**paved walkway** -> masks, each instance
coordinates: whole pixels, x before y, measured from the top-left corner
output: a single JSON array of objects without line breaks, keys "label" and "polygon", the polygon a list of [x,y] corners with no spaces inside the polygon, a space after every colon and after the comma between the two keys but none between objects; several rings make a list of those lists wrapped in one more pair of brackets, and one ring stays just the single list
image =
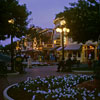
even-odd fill
[{"label": "paved walkway", "polygon": [[4,100],[3,99],[2,93],[5,88],[10,85],[18,82],[26,80],[28,76],[29,77],[36,78],[38,76],[42,77],[54,75],[57,76],[61,75],[65,75],[67,73],[58,72],[60,73],[56,72],[57,66],[44,66],[46,67],[43,66],[41,67],[36,67],[28,69],[27,68],[27,73],[26,74],[12,75],[3,77],[5,76],[3,76],[1,77],[0,75],[0,100]]},{"label": "paved walkway", "polygon": [[5,77],[0,77],[0,100],[4,100],[3,99],[2,93],[5,88],[10,85],[18,82],[26,80],[28,76],[29,77],[36,78],[38,76],[43,77],[50,76],[54,76],[52,75],[57,76],[62,76],[67,74],[69,73],[64,72],[66,73],[62,72],[56,72],[57,68],[57,66],[42,66],[40,67],[36,67],[28,69],[27,68],[27,73],[25,74],[13,75]]}]

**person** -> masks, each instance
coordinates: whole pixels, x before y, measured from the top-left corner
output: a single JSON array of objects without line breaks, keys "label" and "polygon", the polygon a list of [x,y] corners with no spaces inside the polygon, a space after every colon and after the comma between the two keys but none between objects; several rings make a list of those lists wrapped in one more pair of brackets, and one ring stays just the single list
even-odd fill
[{"label": "person", "polygon": [[90,52],[88,59],[88,67],[91,68],[92,66],[91,55],[91,54]]},{"label": "person", "polygon": [[73,58],[74,56],[73,61],[73,63],[76,64],[77,62],[76,56],[74,54]]},{"label": "person", "polygon": [[22,65],[23,59],[23,58],[20,53],[18,53],[15,58],[14,61],[14,63],[16,71],[20,71],[18,72],[22,73],[24,68],[23,67],[23,63]]},{"label": "person", "polygon": [[61,68],[63,72],[64,68],[64,61],[62,60],[61,59],[58,63],[57,72],[60,72]]},{"label": "person", "polygon": [[29,56],[28,61],[28,68],[32,68],[32,61],[31,56]]},{"label": "person", "polygon": [[72,72],[70,71],[72,71],[71,67],[72,69],[72,64],[71,55],[69,53],[68,58],[66,61],[67,72],[68,71]]}]

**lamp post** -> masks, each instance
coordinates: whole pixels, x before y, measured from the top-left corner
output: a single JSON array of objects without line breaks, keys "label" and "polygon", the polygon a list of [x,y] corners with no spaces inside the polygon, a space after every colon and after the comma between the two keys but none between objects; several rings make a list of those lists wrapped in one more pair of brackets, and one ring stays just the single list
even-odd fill
[{"label": "lamp post", "polygon": [[62,37],[62,60],[64,60],[64,35],[65,31],[67,33],[71,32],[69,31],[71,30],[65,27],[66,23],[66,21],[65,20],[61,20],[60,23],[60,25],[57,29],[56,27],[56,32],[60,32],[62,35],[61,39]]},{"label": "lamp post", "polygon": [[[14,56],[13,43],[13,34],[11,34],[11,70],[14,71],[14,65],[13,60]],[[8,19],[8,23],[13,25],[14,23],[14,19],[10,19],[9,21]],[[12,31],[11,30],[11,32],[12,32]]]}]

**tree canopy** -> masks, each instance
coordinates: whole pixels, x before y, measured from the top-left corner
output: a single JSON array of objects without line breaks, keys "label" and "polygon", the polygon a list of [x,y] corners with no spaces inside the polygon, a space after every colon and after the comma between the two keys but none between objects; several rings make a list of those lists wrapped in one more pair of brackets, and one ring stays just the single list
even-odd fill
[{"label": "tree canopy", "polygon": [[[47,43],[50,39],[50,37],[46,35],[47,31],[48,30],[43,31],[45,30],[39,27],[35,27],[34,25],[28,29],[27,34],[27,40],[29,41],[33,41],[34,43],[33,39],[34,41],[34,37],[35,39],[36,37],[37,45],[40,45],[40,41],[41,42]],[[44,35],[44,33],[45,33],[45,34]]]},{"label": "tree canopy", "polygon": [[65,7],[64,11],[59,13],[59,14],[56,15],[56,19],[57,17],[61,17],[64,16],[66,21],[67,22],[66,27],[69,27],[71,31],[69,35],[70,36],[74,39],[73,40],[80,42],[84,42],[88,40],[90,40],[97,41],[98,39],[98,37],[100,33],[100,19],[99,2],[98,2],[95,0],[78,0],[78,2],[70,3],[71,7],[67,8],[69,7]]},{"label": "tree canopy", "polygon": [[[26,29],[28,22],[28,16],[32,13],[28,11],[25,4],[24,5],[20,5],[18,1],[19,0],[0,0],[0,40],[5,40],[5,39],[10,37],[10,35],[13,35],[14,38],[15,36],[19,38],[19,37],[23,36],[27,28]],[[8,19],[9,20],[12,19],[14,20],[14,24],[8,23]]]}]

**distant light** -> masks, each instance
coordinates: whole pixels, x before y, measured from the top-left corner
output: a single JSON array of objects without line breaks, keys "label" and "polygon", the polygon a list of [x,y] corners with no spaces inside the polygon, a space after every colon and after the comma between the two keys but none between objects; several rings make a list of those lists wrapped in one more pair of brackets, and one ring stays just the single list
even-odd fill
[{"label": "distant light", "polygon": [[56,32],[60,32],[61,34],[62,30],[61,28],[57,28],[56,31]]},{"label": "distant light", "polygon": [[9,21],[8,19],[8,23],[14,24],[14,19],[10,19]]},{"label": "distant light", "polygon": [[56,44],[56,40],[54,40],[54,44]]},{"label": "distant light", "polygon": [[67,32],[69,33],[70,31],[71,30],[67,28]]},{"label": "distant light", "polygon": [[65,25],[66,23],[66,21],[65,20],[61,20],[60,23],[61,25]]},{"label": "distant light", "polygon": [[63,31],[66,32],[67,32],[67,28],[63,28]]}]

